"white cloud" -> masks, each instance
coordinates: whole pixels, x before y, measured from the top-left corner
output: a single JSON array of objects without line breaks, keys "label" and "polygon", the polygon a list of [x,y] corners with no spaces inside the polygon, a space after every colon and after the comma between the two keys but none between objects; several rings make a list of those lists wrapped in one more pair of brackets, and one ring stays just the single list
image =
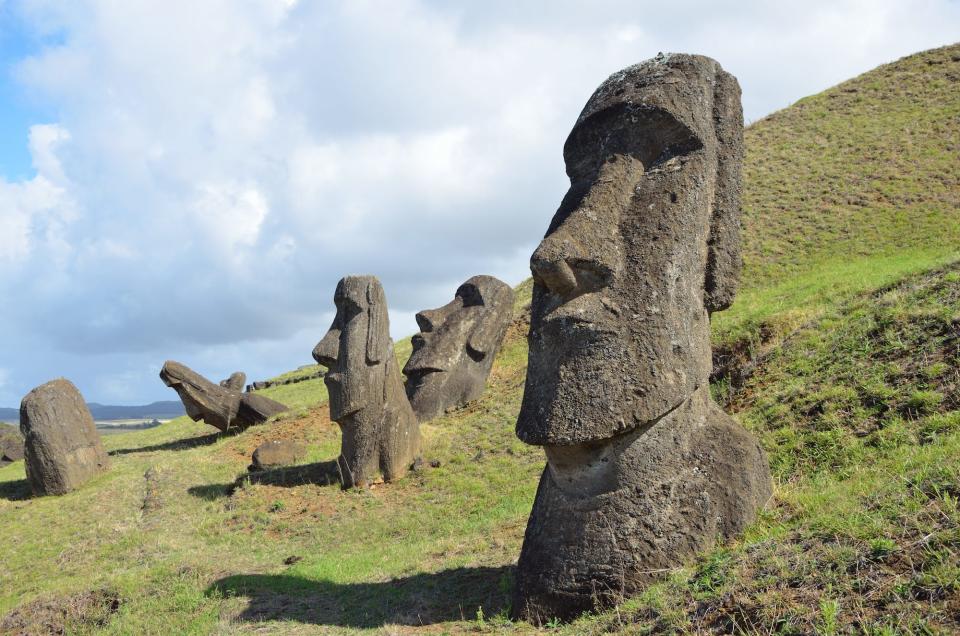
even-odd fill
[{"label": "white cloud", "polygon": [[[61,125],[32,125],[29,134],[29,148],[36,173],[34,177],[25,181],[12,183],[0,179],[0,247],[0,262],[9,266],[18,265],[25,261],[36,248],[47,248],[43,258],[52,258],[61,263],[71,250],[68,240],[65,235],[68,225],[77,219],[75,205],[67,189],[69,185],[65,179],[57,152],[59,146],[70,139],[70,135]],[[4,279],[0,273],[0,283]]]},{"label": "white cloud", "polygon": [[625,0],[456,3],[407,0],[310,3],[291,0],[84,0],[25,0],[15,6],[29,24],[56,43],[20,63],[15,73],[24,90],[61,118],[32,128],[29,145],[37,175],[20,183],[0,180],[0,291],[17,301],[0,342],[21,390],[61,373],[83,377],[89,390],[115,396],[121,391],[148,398],[166,395],[158,381],[138,371],[168,357],[185,356],[224,374],[241,367],[257,378],[309,361],[311,342],[326,330],[334,285],[346,273],[376,273],[384,281],[398,337],[414,329],[412,313],[447,301],[461,280],[483,271],[517,283],[527,272],[527,260],[566,187],[561,151],[566,134],[591,91],[612,71],[664,51],[692,51],[714,56],[741,80],[747,117],[753,119],[883,62],[955,39],[960,7],[946,0],[805,2],[638,3]]},{"label": "white cloud", "polygon": [[191,216],[199,228],[207,234],[204,243],[220,250],[224,255],[238,257],[238,248],[256,246],[262,225],[269,212],[269,207],[265,197],[255,186],[229,183],[205,184],[200,186],[191,206]]}]

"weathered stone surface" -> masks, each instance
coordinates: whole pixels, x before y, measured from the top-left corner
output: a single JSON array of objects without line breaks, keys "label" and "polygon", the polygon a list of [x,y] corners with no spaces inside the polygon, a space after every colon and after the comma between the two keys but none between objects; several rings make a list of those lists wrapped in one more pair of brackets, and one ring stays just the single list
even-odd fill
[{"label": "weathered stone surface", "polygon": [[34,495],[61,495],[76,489],[92,477],[108,469],[109,461],[89,410],[79,390],[68,380],[60,378],[35,388],[22,399],[20,410],[20,430],[24,438],[24,453],[26,476]]},{"label": "weathered stone surface", "polygon": [[405,475],[415,459],[420,447],[419,425],[407,399],[390,337],[386,298],[380,282],[374,276],[347,276],[339,282],[334,297],[337,313],[330,329],[313,351],[314,360],[328,369],[324,380],[329,393],[330,416],[342,429],[342,449],[338,460],[343,488],[367,486],[380,471],[387,482]]},{"label": "weathered stone surface", "polygon": [[230,377],[221,381],[220,386],[227,389],[242,392],[246,381],[246,376],[243,372],[237,371],[230,375]]},{"label": "weathered stone surface", "polygon": [[2,425],[0,428],[0,466],[24,459],[24,440],[22,435],[12,426]]},{"label": "weathered stone surface", "polygon": [[534,278],[528,372],[516,433],[525,442],[544,446],[547,457],[519,560],[513,607],[515,614],[537,622],[554,618],[565,619],[618,601],[693,553],[742,530],[771,495],[768,460],[754,438],[709,399],[710,313],[728,307],[735,295],[740,267],[739,216],[742,117],[738,81],[708,57],[669,54],[620,71],[603,83],[591,97],[565,143],[564,157],[571,186],[530,262]]},{"label": "weathered stone surface", "polygon": [[418,312],[416,319],[421,331],[412,338],[413,352],[402,372],[407,376],[406,391],[412,407],[419,420],[424,422],[439,416],[449,408],[463,405],[478,398],[482,394],[495,357],[502,343],[512,317],[513,303],[513,291],[507,284],[493,277],[480,275],[470,278],[457,289],[453,301],[440,308]]},{"label": "weathered stone surface", "polygon": [[219,385],[213,383],[182,364],[174,361],[166,361],[160,373],[160,377],[167,386],[173,388],[178,394],[189,416],[195,421],[201,420],[225,432],[232,427],[243,428],[264,422],[272,416],[290,410],[285,405],[260,395],[241,393],[245,379],[244,374],[237,372]]},{"label": "weathered stone surface", "polygon": [[237,426],[246,427],[255,424],[261,423],[274,416],[289,410],[289,407],[283,404],[259,394],[249,394],[245,393],[241,395],[240,405],[235,423]]},{"label": "weathered stone surface", "polygon": [[301,443],[291,440],[272,440],[263,443],[253,452],[251,470],[261,470],[269,468],[294,464],[306,457],[306,447]]}]

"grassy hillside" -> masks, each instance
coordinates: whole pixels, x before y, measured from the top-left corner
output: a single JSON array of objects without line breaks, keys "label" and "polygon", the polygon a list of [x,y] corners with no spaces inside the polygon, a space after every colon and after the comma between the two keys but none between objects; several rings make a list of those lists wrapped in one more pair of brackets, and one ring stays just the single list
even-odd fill
[{"label": "grassy hillside", "polygon": [[744,269],[742,290],[731,310],[714,316],[714,340],[720,363],[727,357],[739,364],[773,350],[790,333],[844,299],[956,258],[960,249],[960,43],[906,57],[800,101],[751,125],[745,132],[743,219]]},{"label": "grassy hillside", "polygon": [[903,58],[792,105],[753,124],[745,131],[744,202],[745,283],[748,288],[773,285],[791,275],[865,257],[942,249],[960,244],[960,76],[960,45],[953,45]]},{"label": "grassy hillside", "polygon": [[[774,501],[743,539],[705,554],[613,612],[542,630],[561,634],[705,632],[919,634],[960,632],[960,266],[942,264],[957,259],[957,159],[940,154],[941,140],[913,135],[923,152],[886,143],[903,132],[894,117],[885,136],[873,123],[916,104],[915,120],[946,127],[956,149],[960,47],[950,47],[888,65],[759,122],[747,132],[746,233],[748,264],[742,296],[714,325],[719,349],[737,364],[756,361],[756,371],[732,384],[729,373],[718,378],[714,392],[764,442],[777,481]],[[513,435],[526,367],[525,316],[520,310],[481,400],[424,426],[424,466],[399,483],[346,492],[326,483],[326,468],[339,449],[338,428],[328,420],[321,380],[310,380],[263,391],[296,407],[281,421],[226,436],[182,418],[154,429],[105,437],[114,468],[83,489],[60,498],[29,499],[21,462],[0,469],[0,630],[114,634],[225,633],[532,633],[534,628],[505,620],[515,564],[544,455]],[[913,163],[916,180],[931,180],[910,199],[868,199],[870,208],[831,198],[827,214],[813,200],[826,182],[872,196],[874,162]],[[299,438],[310,448],[305,465],[249,478],[244,471],[254,447],[268,438]],[[802,160],[816,155],[806,140],[811,130],[832,131],[814,167]],[[952,91],[916,77],[921,72],[954,84]],[[948,173],[945,191],[932,184],[938,171]],[[529,282],[520,289],[518,307],[529,301]],[[409,356],[409,341],[396,344],[399,359]]]}]

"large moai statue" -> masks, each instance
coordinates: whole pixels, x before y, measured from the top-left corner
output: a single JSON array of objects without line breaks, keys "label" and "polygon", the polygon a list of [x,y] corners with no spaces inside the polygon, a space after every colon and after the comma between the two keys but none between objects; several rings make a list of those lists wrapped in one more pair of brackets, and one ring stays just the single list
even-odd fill
[{"label": "large moai statue", "polygon": [[421,423],[436,418],[449,408],[463,405],[478,398],[482,394],[495,357],[501,346],[512,317],[513,305],[513,290],[505,283],[493,277],[481,275],[470,278],[457,289],[453,301],[438,309],[421,311],[415,316],[421,331],[412,338],[413,353],[402,370],[407,377],[406,392],[415,413]]},{"label": "large moai statue", "polygon": [[236,372],[217,385],[179,362],[173,361],[166,361],[160,373],[160,377],[165,384],[176,391],[182,402],[188,415],[194,422],[202,420],[224,432],[232,428],[244,428],[267,421],[270,417],[288,411],[289,407],[272,399],[252,393],[241,393],[246,379],[242,372]]},{"label": "large moai statue", "polygon": [[68,380],[60,378],[33,389],[22,400],[20,410],[20,430],[24,438],[24,453],[26,476],[34,495],[61,495],[74,490],[93,477],[109,469],[109,460],[91,414],[79,390]]},{"label": "large moai statue", "polygon": [[537,622],[554,618],[564,619],[615,603],[697,552],[744,529],[772,494],[767,459],[755,439],[710,399],[708,379],[711,370],[710,313],[730,306],[737,288],[740,267],[739,220],[742,119],[739,83],[713,60],[699,55],[664,55],[613,74],[591,96],[564,145],[564,158],[571,185],[530,263],[534,278],[528,373],[516,433],[522,441],[545,447],[546,460],[519,560],[513,607],[516,615]]},{"label": "large moai statue", "polygon": [[374,276],[347,276],[339,282],[334,297],[337,313],[329,330],[313,351],[314,360],[328,369],[324,379],[329,395],[330,417],[340,425],[342,432],[342,447],[338,462],[343,488],[368,486],[380,472],[388,482],[404,475],[415,460],[420,448],[420,435],[418,422],[406,397],[401,376],[390,337],[386,298],[380,282]]}]

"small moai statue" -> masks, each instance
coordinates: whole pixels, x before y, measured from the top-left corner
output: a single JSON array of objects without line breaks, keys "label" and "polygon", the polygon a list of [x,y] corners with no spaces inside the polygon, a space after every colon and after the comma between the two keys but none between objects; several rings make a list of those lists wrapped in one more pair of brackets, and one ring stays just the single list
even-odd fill
[{"label": "small moai statue", "polygon": [[226,379],[223,380],[218,384],[222,387],[232,391],[241,392],[244,390],[246,379],[245,373],[238,371],[233,373]]},{"label": "small moai statue", "polygon": [[421,331],[412,338],[413,352],[403,369],[406,379],[406,391],[412,407],[419,420],[425,422],[440,416],[448,409],[464,405],[478,398],[482,394],[495,357],[501,346],[512,318],[514,291],[505,283],[491,276],[480,275],[470,278],[458,288],[452,301],[440,308],[418,312],[416,319]]},{"label": "small moai statue", "polygon": [[20,430],[24,438],[24,455],[27,480],[34,495],[62,495],[77,489],[91,478],[107,470],[110,463],[90,411],[76,386],[66,379],[59,378],[35,388],[22,399],[20,410]]},{"label": "small moai statue", "polygon": [[564,158],[571,185],[530,263],[534,279],[526,386],[515,432],[523,442],[543,446],[548,464],[542,474],[519,559],[513,603],[514,615],[536,622],[572,619],[580,613],[613,605],[690,556],[742,531],[770,497],[772,488],[767,459],[755,438],[711,400],[708,381],[711,370],[710,315],[731,305],[737,288],[741,263],[739,239],[742,145],[740,90],[736,79],[708,57],[673,53],[616,72],[600,86],[586,104],[564,146]]},{"label": "small moai statue", "polygon": [[342,447],[338,461],[343,488],[368,486],[381,473],[385,481],[391,481],[403,476],[414,462],[420,448],[420,434],[418,422],[406,397],[401,376],[390,337],[386,297],[378,278],[371,276],[347,276],[338,283],[334,298],[337,312],[331,327],[313,351],[313,358],[328,370],[324,377],[329,396],[330,417],[340,425],[342,432]]}]

